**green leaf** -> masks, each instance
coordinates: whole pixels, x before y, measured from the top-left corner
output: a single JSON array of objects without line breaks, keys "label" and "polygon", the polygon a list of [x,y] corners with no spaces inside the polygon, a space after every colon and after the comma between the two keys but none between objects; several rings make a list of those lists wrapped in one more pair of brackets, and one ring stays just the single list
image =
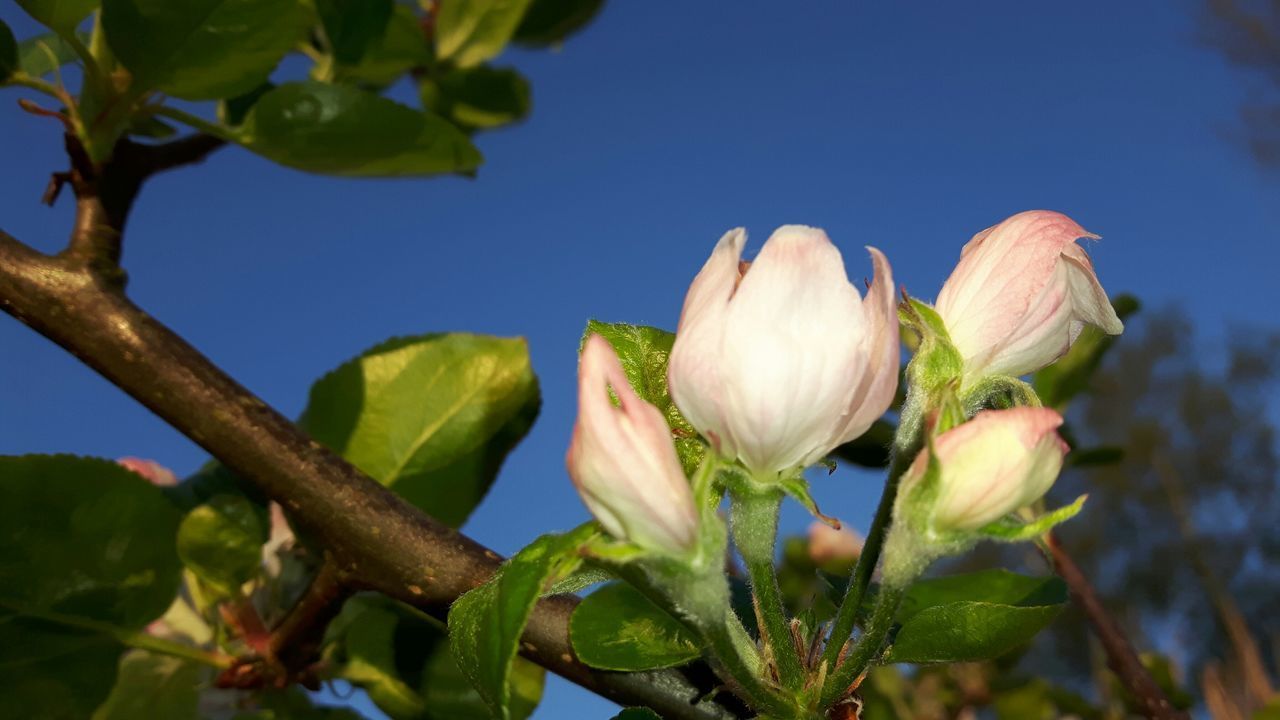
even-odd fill
[{"label": "green leaf", "polygon": [[435,26],[437,55],[440,60],[449,60],[459,67],[472,67],[498,55],[510,40],[530,4],[530,0],[469,0],[465,2],[441,2]]},{"label": "green leaf", "polygon": [[244,121],[250,110],[257,102],[264,95],[274,88],[274,84],[266,82],[246,93],[219,101],[217,113],[219,122],[232,127],[241,125]]},{"label": "green leaf", "polygon": [[382,34],[368,46],[358,63],[345,65],[340,63],[333,69],[336,80],[380,88],[391,84],[407,71],[431,65],[434,60],[422,24],[422,19],[409,5],[396,4]]},{"label": "green leaf", "polygon": [[138,475],[110,461],[66,456],[0,457],[0,619],[0,697],[5,698],[5,711],[16,717],[86,718],[111,691],[122,646],[108,633],[98,633],[55,620],[59,617],[131,631],[139,629],[164,612],[179,588],[180,565],[173,546],[180,514],[163,493]]},{"label": "green leaf", "polygon": [[16,40],[9,26],[0,20],[0,82],[6,81],[12,73],[18,69],[18,48]]},{"label": "green leaf", "polygon": [[203,581],[224,595],[235,595],[240,587],[258,574],[261,568],[261,548],[268,538],[269,522],[264,509],[238,495],[218,495],[192,510],[181,523],[177,538],[177,551],[184,564]]},{"label": "green leaf", "polygon": [[604,0],[533,0],[516,30],[513,39],[517,43],[533,46],[555,45],[561,43],[570,35],[578,31],[587,25],[604,5]]},{"label": "green leaf", "polygon": [[[408,606],[378,596],[359,596],[349,601],[332,627],[328,638],[338,675],[364,689],[376,705],[394,720],[485,720],[492,716],[487,706],[459,669],[449,649],[447,636],[439,622]],[[533,712],[541,697],[545,671],[533,663],[517,658],[510,678],[513,717],[521,720]]]},{"label": "green leaf", "polygon": [[101,20],[106,37],[117,58],[133,73],[134,82],[148,88],[156,88],[184,99],[217,99],[246,93],[264,82],[285,54],[304,38],[307,16],[298,0],[104,0]]},{"label": "green leaf", "polygon": [[532,371],[525,340],[457,333],[427,335],[393,340],[375,347],[330,373],[315,384],[300,423],[315,438],[434,517],[455,527],[461,525],[489,489],[505,456],[527,432],[537,414],[540,402],[537,381]]},{"label": "green leaf", "polygon": [[639,671],[681,665],[699,656],[701,652],[698,640],[677,620],[658,607],[631,586],[624,583],[612,583],[601,588],[584,599],[571,616],[570,632],[575,654],[586,664],[599,669],[622,671]]},{"label": "green leaf", "polygon": [[1054,527],[1070,519],[1079,513],[1087,499],[1087,495],[1081,495],[1072,504],[1044,514],[1027,523],[1011,515],[979,528],[977,532],[991,539],[1006,542],[1018,542],[1038,539]]},{"label": "green leaf", "polygon": [[358,63],[370,47],[382,37],[392,14],[394,0],[316,0],[316,7],[333,56],[337,62],[348,65]]},{"label": "green leaf", "polygon": [[424,79],[419,88],[424,107],[443,116],[461,127],[471,129],[488,129],[518,121],[527,115],[531,105],[529,85],[523,76],[513,69],[486,66],[455,70],[437,79]]},{"label": "green leaf", "polygon": [[236,140],[250,149],[281,164],[310,172],[354,176],[387,176],[469,172],[480,166],[481,155],[461,131],[436,115],[419,112],[388,99],[357,88],[309,81],[283,84],[264,94],[250,109]]},{"label": "green leaf", "polygon": [[1066,586],[1056,577],[1032,578],[1000,570],[989,570],[976,573],[925,580],[914,585],[907,593],[897,618],[900,626],[885,662],[928,663],[963,662],[999,657],[1027,642],[1059,614],[1066,603]]},{"label": "green leaf", "polygon": [[662,720],[661,716],[649,708],[639,707],[630,707],[623,710],[618,714],[611,720]]},{"label": "green leaf", "polygon": [[128,129],[130,134],[151,139],[165,139],[176,135],[177,131],[175,127],[153,116],[148,117],[136,117],[131,120]]},{"label": "green leaf", "polygon": [[[24,40],[18,45],[18,68],[32,77],[41,77],[51,73],[62,66],[75,60],[77,56],[71,45],[55,33],[47,33]],[[82,41],[87,41],[87,35],[80,33]]]},{"label": "green leaf", "polygon": [[92,12],[98,5],[98,0],[17,0],[17,4],[23,8],[30,16],[51,29],[67,32],[72,30]]},{"label": "green leaf", "polygon": [[[1094,326],[1086,326],[1064,356],[1056,362],[1034,374],[1032,384],[1044,405],[1062,411],[1075,396],[1088,389],[1091,378],[1117,337],[1107,335]],[[1125,319],[1140,310],[1140,303],[1131,295],[1119,295],[1111,302],[1119,318]]]},{"label": "green leaf", "polygon": [[512,716],[512,702],[510,680],[519,640],[534,604],[548,587],[572,574],[581,563],[580,548],[599,533],[590,523],[564,534],[542,536],[507,561],[494,578],[459,598],[448,612],[448,630],[452,652],[462,672],[476,689],[494,716],[506,719]]},{"label": "green leaf", "polygon": [[677,451],[686,472],[691,475],[701,462],[706,449],[697,432],[680,413],[670,396],[667,381],[667,366],[675,335],[659,328],[621,323],[607,323],[590,319],[583,335],[582,343],[592,334],[598,334],[608,341],[618,355],[628,380],[637,394],[662,412],[672,430]]},{"label": "green leaf", "polygon": [[108,698],[92,715],[92,720],[134,720],[147,717],[160,718],[167,720],[199,720],[200,716],[197,706],[201,687],[207,683],[206,668],[183,659],[141,650],[133,650],[121,655],[116,683]]}]

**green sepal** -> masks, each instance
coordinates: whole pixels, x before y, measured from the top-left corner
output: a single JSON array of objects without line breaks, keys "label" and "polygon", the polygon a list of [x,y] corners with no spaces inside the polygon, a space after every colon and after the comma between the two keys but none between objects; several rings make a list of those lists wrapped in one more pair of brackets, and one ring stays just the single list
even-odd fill
[{"label": "green sepal", "polygon": [[960,397],[966,416],[971,417],[985,409],[1007,409],[1015,407],[1042,407],[1042,402],[1036,391],[1030,384],[1015,377],[998,375],[984,377],[972,386],[964,389]]},{"label": "green sepal", "polygon": [[976,532],[988,538],[1004,542],[1017,542],[1037,539],[1056,526],[1070,519],[1080,512],[1088,496],[1082,494],[1071,504],[1045,514],[1029,522],[1024,523],[1011,516],[994,522],[980,528]]},{"label": "green sepal", "polygon": [[820,511],[815,500],[811,494],[808,482],[799,472],[795,474],[782,476],[779,485],[785,493],[803,505],[809,513],[821,522],[839,530],[841,524],[838,519],[826,515]]}]

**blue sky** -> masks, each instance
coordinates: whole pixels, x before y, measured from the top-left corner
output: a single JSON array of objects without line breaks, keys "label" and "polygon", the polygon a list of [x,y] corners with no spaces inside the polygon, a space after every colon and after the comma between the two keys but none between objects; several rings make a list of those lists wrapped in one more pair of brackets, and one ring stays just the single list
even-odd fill
[{"label": "blue sky", "polygon": [[[1107,290],[1133,292],[1154,306],[1177,301],[1189,309],[1211,357],[1213,340],[1240,323],[1274,321],[1256,310],[1275,302],[1280,218],[1276,179],[1260,171],[1233,134],[1237,107],[1256,92],[1250,79],[1197,42],[1193,1],[1074,2],[1070,3],[651,3],[612,2],[593,25],[556,53],[513,52],[503,59],[531,77],[535,108],[527,123],[480,138],[488,162],[476,179],[356,181],[303,175],[233,148],[153,182],[137,204],[124,250],[132,297],[285,414],[297,415],[314,378],[388,336],[450,329],[527,336],[545,397],[541,418],[465,530],[505,554],[545,531],[570,527],[586,517],[562,469],[573,414],[576,346],[588,317],[674,327],[685,288],[723,230],[746,225],[751,253],[778,224],[801,223],[824,227],[844,252],[853,279],[871,275],[864,244],[884,249],[900,282],[916,295],[931,300],[970,235],[1024,208],[1060,209],[1105,238],[1089,248]],[[147,456],[188,473],[206,454],[67,355],[11,318],[0,321],[0,453],[59,452]],[[49,172],[64,167],[57,127],[8,105],[20,92],[0,94],[0,228],[45,250],[58,248],[71,224],[69,202],[50,210],[37,203]],[[879,490],[875,476],[842,472],[815,481],[823,510],[864,527]],[[609,717],[609,704],[555,679],[539,717]],[[24,37],[31,27],[7,4],[0,13]],[[806,521],[793,507],[785,527],[798,532]]]}]

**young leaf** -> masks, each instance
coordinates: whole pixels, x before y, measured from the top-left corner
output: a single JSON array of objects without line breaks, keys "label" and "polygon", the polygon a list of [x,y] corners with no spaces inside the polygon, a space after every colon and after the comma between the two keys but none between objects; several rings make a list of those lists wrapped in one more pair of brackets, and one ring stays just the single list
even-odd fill
[{"label": "young leaf", "polygon": [[[32,77],[41,77],[51,73],[62,66],[75,60],[76,55],[70,44],[55,33],[47,33],[29,38],[19,43],[17,51],[18,68]],[[82,42],[87,42],[88,36],[79,32]]]},{"label": "young leaf", "polygon": [[202,580],[224,595],[234,595],[239,587],[254,577],[259,571],[261,563],[261,548],[268,538],[269,522],[263,509],[242,496],[225,494],[216,496],[191,511],[181,523],[177,538],[177,551],[184,564]]},{"label": "young leaf", "polygon": [[6,81],[18,67],[18,49],[16,40],[9,26],[0,20],[0,82]]},{"label": "young leaf", "polygon": [[92,720],[132,720],[149,717],[171,720],[199,720],[198,702],[200,689],[209,682],[206,668],[187,660],[140,650],[133,650],[121,655],[116,683],[108,698],[92,715]]},{"label": "young leaf", "polygon": [[102,26],[113,53],[133,73],[133,82],[185,99],[218,99],[243,94],[264,82],[285,54],[303,39],[307,23],[302,4],[294,0],[167,0],[158,3],[145,0],[103,0]]},{"label": "young leaf", "polygon": [[318,440],[443,523],[459,527],[485,495],[505,457],[531,426],[541,403],[525,340],[465,334],[437,334],[391,340],[370,350],[325,376],[312,387],[310,401],[299,423]]},{"label": "young leaf", "polygon": [[510,679],[520,637],[534,605],[546,588],[571,574],[582,561],[578,550],[598,533],[593,524],[587,524],[565,534],[542,536],[511,558],[492,579],[459,598],[449,610],[448,627],[450,646],[459,667],[479,693],[494,715],[506,720],[512,717]]},{"label": "young leaf", "polygon": [[84,626],[136,631],[163,613],[176,595],[181,568],[173,544],[181,514],[160,490],[139,476],[110,461],[66,456],[0,457],[0,601],[0,668],[0,697],[5,697],[5,711],[16,717],[88,717],[111,690],[122,645],[111,635]]},{"label": "young leaf", "polygon": [[390,176],[469,172],[480,166],[481,155],[461,131],[436,115],[418,112],[396,102],[353,87],[308,81],[283,84],[264,94],[249,110],[236,140],[253,151],[279,163],[305,171],[346,176]]},{"label": "young leaf", "polygon": [[396,4],[382,34],[371,42],[357,63],[339,64],[335,67],[335,77],[338,81],[380,88],[391,84],[407,71],[429,65],[434,62],[429,43],[423,30],[421,17],[408,5]]},{"label": "young leaf", "polygon": [[471,0],[467,2],[441,2],[435,24],[437,56],[440,60],[450,60],[456,66],[465,68],[477,65],[499,54],[510,40],[530,4],[530,0]]},{"label": "young leaf", "polygon": [[922,581],[909,590],[897,618],[901,624],[885,662],[928,663],[959,662],[996,658],[1027,642],[1059,614],[1067,602],[1065,586],[1058,578],[1029,578],[999,569]]},{"label": "young leaf", "polygon": [[531,102],[528,81],[514,69],[479,66],[474,68],[454,70],[437,79],[426,79],[418,86],[424,107],[441,115],[461,127],[469,129],[488,129],[515,122],[522,119],[528,114]]},{"label": "young leaf", "polygon": [[562,43],[569,36],[587,25],[604,5],[604,0],[533,0],[516,30],[512,41],[529,46],[544,46]]},{"label": "young leaf", "polygon": [[627,583],[612,583],[601,588],[583,600],[571,617],[570,632],[575,654],[586,664],[601,669],[621,671],[639,671],[681,665],[700,656],[700,642],[680,622],[659,608]]},{"label": "young leaf", "polygon": [[17,4],[23,8],[30,16],[42,24],[52,29],[63,32],[70,32],[98,6],[98,0],[17,0]]},{"label": "young leaf", "polygon": [[349,65],[358,63],[370,46],[383,36],[392,14],[393,0],[316,0],[316,7],[334,58],[337,62]]}]

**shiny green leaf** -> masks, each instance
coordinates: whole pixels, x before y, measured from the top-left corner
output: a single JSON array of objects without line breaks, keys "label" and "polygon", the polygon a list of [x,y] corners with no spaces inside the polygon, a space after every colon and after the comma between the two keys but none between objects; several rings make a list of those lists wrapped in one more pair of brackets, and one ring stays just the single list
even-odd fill
[{"label": "shiny green leaf", "polygon": [[261,568],[261,548],[268,538],[269,522],[263,509],[242,496],[225,494],[216,496],[191,511],[181,523],[177,538],[177,551],[184,564],[203,581],[224,595],[235,595],[239,587],[256,576]]},{"label": "shiny green leaf", "polygon": [[117,58],[133,73],[134,82],[184,99],[217,99],[246,93],[264,82],[285,54],[304,38],[307,16],[298,0],[103,0],[102,25],[108,41]]},{"label": "shiny green leaf", "polygon": [[300,424],[318,440],[440,521],[459,527],[485,495],[505,457],[531,426],[541,403],[525,340],[456,333],[402,338],[379,345],[333,371],[315,384]]},{"label": "shiny green leaf", "polygon": [[533,0],[515,32],[513,41],[524,45],[537,46],[555,45],[561,43],[570,35],[578,31],[587,25],[604,5],[604,0]]},{"label": "shiny green leaf", "polygon": [[341,64],[356,64],[369,48],[382,37],[392,14],[393,0],[316,0],[316,7],[334,59]]},{"label": "shiny green leaf", "polygon": [[386,176],[470,172],[480,165],[481,155],[462,132],[438,116],[420,112],[358,88],[309,81],[283,84],[264,94],[249,111],[236,140],[256,152],[279,163],[310,172],[355,176]]},{"label": "shiny green leaf", "polygon": [[60,31],[70,31],[90,14],[98,5],[98,0],[17,0],[17,4],[25,10],[30,16],[49,28]]},{"label": "shiny green leaf", "polygon": [[570,632],[575,654],[586,664],[601,669],[621,671],[639,671],[681,665],[700,656],[700,642],[680,622],[655,605],[630,585],[623,583],[614,583],[605,586],[588,596],[578,606],[571,617]]},{"label": "shiny green leaf", "polygon": [[580,548],[598,534],[593,524],[586,524],[566,534],[542,536],[511,558],[490,581],[460,597],[451,608],[448,617],[448,630],[451,648],[459,668],[479,693],[494,716],[505,719],[512,717],[511,675],[519,641],[533,606],[548,587],[572,574],[581,563]]},{"label": "shiny green leaf", "polygon": [[530,0],[453,0],[440,3],[435,25],[437,57],[442,60],[448,60],[458,67],[472,67],[498,55],[510,41],[530,4]]},{"label": "shiny green leaf", "polygon": [[471,129],[488,129],[518,121],[528,114],[531,102],[528,82],[514,69],[479,66],[474,68],[454,70],[437,79],[424,79],[419,88],[423,107],[448,119],[460,127]]}]

